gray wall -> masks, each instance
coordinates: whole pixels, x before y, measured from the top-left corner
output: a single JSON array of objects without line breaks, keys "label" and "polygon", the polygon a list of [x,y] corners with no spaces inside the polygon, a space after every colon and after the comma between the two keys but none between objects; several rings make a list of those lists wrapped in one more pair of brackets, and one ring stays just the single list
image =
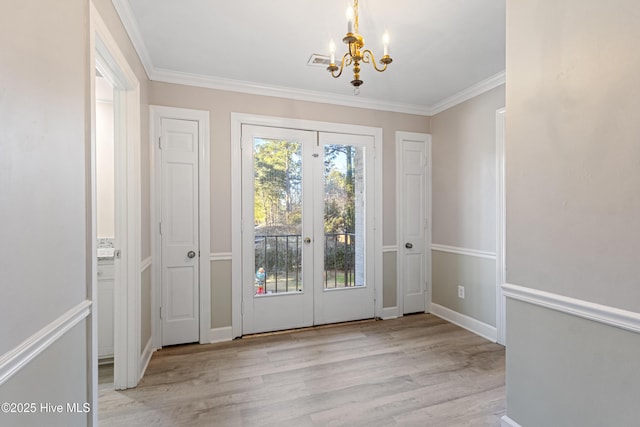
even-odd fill
[{"label": "gray wall", "polygon": [[[506,142],[507,282],[633,312],[640,313],[640,264],[637,257],[640,252],[640,138],[640,55],[636,46],[640,36],[640,4],[635,0],[600,1],[596,0],[543,0],[527,2],[509,0],[507,10],[507,121]],[[507,312],[507,408],[509,417],[525,426],[548,425],[635,425],[640,417],[640,370],[638,364],[640,335],[511,301]]]},{"label": "gray wall", "polygon": [[640,413],[638,406],[640,399],[640,377],[638,373],[638,356],[640,352],[640,341],[636,333],[630,332],[519,301],[508,300],[507,309],[508,326],[507,331],[507,409],[509,417],[523,426],[570,426],[591,427],[614,426],[637,426]]},{"label": "gray wall", "polygon": [[[2,294],[0,301],[0,354],[5,354],[73,308],[90,298],[90,270],[87,174],[89,137],[88,114],[89,69],[88,34],[89,3],[85,0],[73,0],[52,3],[35,0],[17,2],[3,2],[0,27],[0,174],[0,275]],[[0,387],[0,402],[90,402],[87,380],[90,370],[88,363],[89,317],[82,320]],[[45,423],[41,414],[10,417],[0,413],[0,424],[14,426],[27,425],[74,426],[88,423],[87,414],[66,414],[60,417],[48,417]]]},{"label": "gray wall", "polygon": [[393,307],[397,306],[397,251],[391,252],[383,252],[383,307]]},{"label": "gray wall", "polygon": [[232,320],[232,306],[231,287],[232,265],[231,260],[218,260],[216,261],[211,261],[211,280],[212,284],[211,297],[211,328],[218,328],[231,326]]},{"label": "gray wall", "polygon": [[[487,324],[496,327],[496,297],[495,260],[472,256],[462,255],[437,251],[432,251],[432,260],[433,302]],[[457,285],[465,285],[465,299],[459,298],[457,292]]]},{"label": "gray wall", "polygon": [[147,344],[152,336],[151,302],[151,273],[152,267],[150,266],[144,270],[141,275],[141,311],[140,309],[141,321],[140,325],[141,327],[140,352],[142,354]]},{"label": "gray wall", "polygon": [[[505,86],[502,85],[431,117],[433,167],[432,180],[433,243],[496,254],[496,133],[496,110],[505,106]],[[495,270],[495,260],[466,255],[441,252],[434,250],[432,254],[432,302],[492,326],[496,325],[495,298],[496,285]],[[457,285],[465,286],[465,299],[457,298]]]},{"label": "gray wall", "polygon": [[[59,426],[63,427],[84,426],[88,424],[87,415],[67,412],[67,403],[77,403],[81,405],[88,401],[87,383],[90,366],[86,359],[86,352],[82,351],[87,344],[86,340],[87,334],[85,325],[81,323],[71,329],[34,359],[23,369],[19,371],[0,387],[0,402],[31,403],[36,403],[36,412],[26,414],[8,413],[0,413],[0,425],[9,427],[28,426]],[[53,405],[63,405],[64,411],[56,414],[48,413],[41,409],[40,403],[49,403]]]}]

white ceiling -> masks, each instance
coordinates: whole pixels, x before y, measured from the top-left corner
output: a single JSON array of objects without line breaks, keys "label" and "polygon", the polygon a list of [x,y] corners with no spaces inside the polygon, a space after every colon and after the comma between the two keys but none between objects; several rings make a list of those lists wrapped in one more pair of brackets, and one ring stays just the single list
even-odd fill
[{"label": "white ceiling", "polygon": [[113,0],[151,79],[302,99],[315,99],[325,102],[429,114],[504,82],[505,54],[505,0],[360,0],[360,31],[367,45],[379,59],[382,53],[382,34],[387,28],[391,36],[390,53],[394,61],[385,73],[377,73],[368,63],[362,66],[361,77],[364,82],[359,96],[353,96],[352,71],[347,69],[340,79],[333,79],[323,67],[311,67],[306,64],[312,54],[328,54],[329,41],[333,38],[338,46],[337,57],[341,56],[345,48],[341,40],[346,31],[346,0],[256,0],[234,1],[210,0]]}]

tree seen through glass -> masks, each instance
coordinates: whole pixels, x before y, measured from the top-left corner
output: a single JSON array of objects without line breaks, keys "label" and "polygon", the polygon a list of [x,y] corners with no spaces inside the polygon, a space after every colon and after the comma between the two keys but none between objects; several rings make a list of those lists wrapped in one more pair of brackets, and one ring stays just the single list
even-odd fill
[{"label": "tree seen through glass", "polygon": [[[255,236],[255,291],[256,295],[302,291],[302,207],[302,148],[300,143],[294,141],[256,138],[254,142],[254,206]],[[356,210],[357,176],[362,174],[362,148],[343,145],[326,145],[324,151],[324,241],[325,263],[324,280],[326,288],[333,288],[359,285],[355,272],[356,244],[356,229],[359,216]]]}]

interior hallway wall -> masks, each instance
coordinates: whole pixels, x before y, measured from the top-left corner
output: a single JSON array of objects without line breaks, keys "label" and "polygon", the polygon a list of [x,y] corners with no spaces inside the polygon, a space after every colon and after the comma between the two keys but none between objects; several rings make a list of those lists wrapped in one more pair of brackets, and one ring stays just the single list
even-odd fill
[{"label": "interior hallway wall", "polygon": [[[636,48],[640,35],[640,4],[635,0],[539,0],[535,2],[507,1],[506,226],[507,281],[531,297],[528,304],[509,297],[507,308],[507,415],[520,425],[632,426],[640,420],[640,370],[637,363],[640,352],[640,262],[640,119],[640,51]],[[629,320],[623,329],[606,320],[607,316]],[[581,317],[597,308],[597,322]],[[570,298],[570,313],[556,311]]]},{"label": "interior hallway wall", "polygon": [[[90,223],[88,194],[89,108],[89,65],[88,40],[89,4],[87,0],[70,0],[63,2],[44,2],[36,0],[25,0],[17,2],[3,2],[0,26],[0,149],[0,287],[0,355],[17,354],[21,361],[27,356],[20,344],[28,340],[49,337],[51,329],[62,323],[69,328],[47,342],[41,353],[13,373],[8,365],[0,371],[0,402],[48,402],[65,405],[69,402],[90,402],[90,390],[87,385],[90,369],[88,362],[91,314],[90,309],[90,253],[87,238]],[[0,414],[0,424],[15,426],[45,425],[52,426],[85,426],[91,414],[66,412],[55,415],[39,412],[32,414]]]}]

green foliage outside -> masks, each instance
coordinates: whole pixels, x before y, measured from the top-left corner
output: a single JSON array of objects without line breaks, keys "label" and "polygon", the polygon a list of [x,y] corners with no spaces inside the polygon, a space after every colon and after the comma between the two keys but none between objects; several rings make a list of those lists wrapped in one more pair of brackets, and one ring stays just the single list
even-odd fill
[{"label": "green foliage outside", "polygon": [[[257,227],[282,227],[286,234],[291,234],[292,229],[299,231],[302,219],[302,176],[301,145],[296,142],[281,140],[257,140],[254,150],[254,219]],[[355,229],[355,209],[354,196],[355,190],[354,163],[356,151],[352,146],[330,145],[325,147],[324,164],[325,192],[325,233],[353,233]]]},{"label": "green foliage outside", "polygon": [[[254,215],[256,240],[255,245],[255,269],[264,268],[267,272],[266,286],[269,291],[278,287],[277,292],[290,291],[301,286],[301,245],[302,207],[302,157],[301,144],[293,141],[264,139],[254,142]],[[355,203],[355,164],[356,148],[342,145],[325,146],[324,159],[324,204],[325,260],[326,280],[352,286],[354,261]]]}]

